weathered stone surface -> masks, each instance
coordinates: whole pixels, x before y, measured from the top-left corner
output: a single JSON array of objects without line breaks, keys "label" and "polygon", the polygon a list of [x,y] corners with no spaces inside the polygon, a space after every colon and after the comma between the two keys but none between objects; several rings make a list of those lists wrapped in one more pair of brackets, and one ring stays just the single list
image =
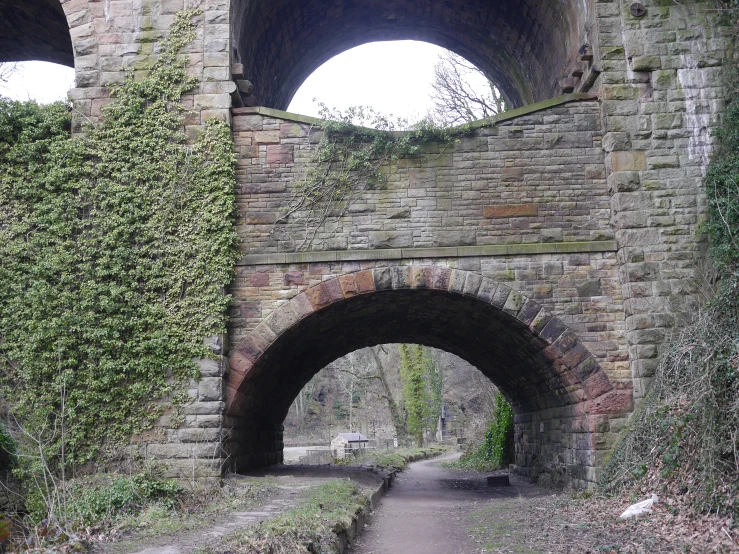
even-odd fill
[{"label": "weathered stone surface", "polygon": [[633,151],[619,151],[610,153],[612,168],[612,172],[631,171],[637,171],[646,170],[646,156],[645,152]]},{"label": "weathered stone surface", "polygon": [[375,231],[370,233],[369,238],[369,246],[374,249],[393,248],[409,247],[413,246],[413,233],[410,231]]},{"label": "weathered stone surface", "polygon": [[[541,465],[562,466],[580,483],[595,479],[599,452],[611,444],[609,427],[645,393],[666,328],[675,324],[673,309],[697,295],[683,264],[697,262],[693,231],[706,210],[701,181],[711,154],[711,135],[724,109],[721,66],[728,35],[706,0],[665,7],[649,6],[646,19],[624,18],[618,3],[600,1],[591,7],[569,0],[560,3],[462,0],[451,10],[435,10],[436,0],[381,0],[371,6],[344,0],[282,3],[236,0],[232,7],[219,0],[203,2],[197,38],[186,48],[187,69],[201,83],[184,97],[186,136],[195,138],[210,117],[232,122],[237,158],[238,230],[245,254],[282,255],[295,244],[290,221],[271,232],[322,135],[307,119],[294,120],[260,108],[228,110],[237,78],[256,84],[246,103],[281,108],[324,52],[341,50],[341,39],[368,30],[378,38],[411,36],[421,28],[471,53],[486,72],[493,75],[516,107],[557,96],[561,76],[578,91],[598,92],[598,97],[503,114],[496,125],[481,126],[452,144],[427,143],[388,168],[384,187],[363,190],[338,223],[318,230],[312,250],[319,262],[241,267],[233,287],[230,372],[226,397],[239,414],[248,411],[269,378],[253,366],[287,328],[308,332],[320,314],[338,314],[341,306],[384,294],[425,295],[429,302],[414,308],[417,315],[452,297],[498,310],[487,319],[476,313],[492,342],[505,334],[516,348],[541,348],[548,356],[568,342],[555,335],[562,323],[581,339],[544,369],[531,364],[512,379],[500,367],[495,374],[513,391],[535,376],[553,395],[531,392],[527,409],[518,404],[516,465],[525,471],[534,454]],[[0,6],[0,60],[42,59],[76,65],[74,133],[82,130],[81,119],[95,120],[109,99],[105,84],[121,82],[124,66],[146,63],[176,12],[186,6],[182,0],[96,2],[71,0],[59,4],[30,0]],[[233,440],[233,460],[272,463],[281,460],[281,431],[276,421],[246,434],[244,423],[228,422],[243,434]],[[416,256],[403,260],[407,248],[426,249],[436,266],[389,269],[382,266],[422,263]],[[223,401],[194,402],[185,409],[219,418]],[[456,258],[455,250],[482,246],[501,250]],[[613,241],[613,248],[596,252],[583,248],[583,241]],[[207,360],[200,365],[204,379],[220,379],[220,370]],[[365,318],[364,329],[394,306],[382,305]],[[350,330],[336,326],[327,335],[341,342]],[[446,333],[456,333],[460,319],[446,315]],[[361,254],[352,261],[341,261],[331,249]],[[200,435],[190,431],[168,433],[177,441]],[[217,395],[215,382],[202,382],[206,396]],[[592,40],[598,40],[580,59],[577,48]],[[468,339],[447,335],[446,348]],[[312,345],[311,356],[322,352],[323,337]],[[403,12],[388,28],[386,13]],[[173,450],[159,455],[184,463]],[[187,430],[207,423],[189,418]],[[305,30],[315,21],[324,22],[320,29]],[[585,348],[598,356],[581,360]],[[557,420],[571,435],[553,429]],[[531,249],[530,242],[553,250]]]}]

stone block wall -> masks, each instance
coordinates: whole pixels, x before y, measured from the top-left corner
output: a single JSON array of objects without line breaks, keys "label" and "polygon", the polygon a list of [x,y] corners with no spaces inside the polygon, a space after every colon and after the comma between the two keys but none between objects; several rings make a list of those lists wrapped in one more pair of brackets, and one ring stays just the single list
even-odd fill
[{"label": "stone block wall", "polygon": [[719,21],[715,3],[708,1],[666,3],[653,0],[645,1],[646,13],[641,19],[630,15],[630,2],[623,0],[598,0],[595,4],[599,31],[596,55],[603,70],[596,85],[601,99],[606,169],[612,209],[612,226],[618,245],[619,276],[622,284],[635,391],[637,397],[643,396],[654,376],[662,346],[673,327],[687,322],[703,299],[699,293],[705,261],[703,244],[697,233],[699,224],[705,216],[705,198],[702,182],[710,156],[711,132],[716,128],[725,105],[726,92],[723,86],[721,65],[728,44],[726,30]]},{"label": "stone block wall", "polygon": [[[665,338],[673,327],[686,321],[699,300],[703,244],[696,232],[706,210],[702,181],[710,155],[712,131],[719,122],[726,100],[721,64],[729,41],[711,0],[688,0],[679,3],[645,0],[646,13],[632,17],[627,0],[593,0],[568,7],[573,17],[563,35],[545,2],[536,4],[532,21],[547,21],[546,40],[566,39],[553,50],[558,70],[566,63],[575,90],[583,90],[582,60],[592,57],[588,74],[598,78],[588,85],[598,97],[557,104],[485,127],[453,146],[431,145],[418,157],[401,160],[389,172],[385,188],[364,192],[336,229],[319,235],[312,255],[287,255],[292,246],[290,225],[273,226],[289,194],[290,183],[302,176],[314,145],[309,121],[266,110],[236,113],[233,123],[239,166],[237,194],[240,208],[239,230],[244,255],[234,289],[232,344],[237,345],[256,325],[301,288],[357,267],[375,267],[391,259],[403,264],[424,263],[477,271],[522,291],[548,307],[574,329],[612,381],[642,397],[651,382]],[[186,51],[189,70],[201,83],[187,98],[187,131],[192,137],[211,116],[231,121],[232,67],[233,58],[233,30],[248,3],[220,0],[60,0],[69,27],[77,81],[72,93],[78,131],[82,121],[96,119],[109,96],[105,85],[121,81],[123,69],[140,69],[153,53],[177,10],[199,7],[198,36]],[[181,425],[165,416],[156,436],[138,437],[141,447],[171,462],[176,471],[217,475],[223,459],[206,454],[221,448],[221,432],[237,422],[226,418],[227,340],[214,350],[218,362],[202,362],[202,379],[189,387],[192,400]],[[561,422],[585,422],[571,414],[520,415],[516,429],[522,445],[537,442],[544,458],[598,456],[624,418],[591,414],[584,433],[596,433],[602,448],[560,449],[554,446]],[[458,48],[479,66],[488,63],[522,99],[539,98],[553,80],[533,67],[525,38],[511,36],[514,65],[488,61],[484,49]],[[243,447],[264,453],[263,461],[276,462],[281,430],[239,423]],[[277,85],[283,100],[299,80],[293,66],[274,69],[293,85]],[[62,61],[68,58],[66,37],[46,41]],[[267,29],[272,22],[244,21],[242,29]],[[280,34],[264,34],[273,49],[280,47]],[[390,13],[390,20],[415,14],[411,8]],[[293,50],[312,37],[297,33]],[[332,30],[311,24],[310,32],[328,33]],[[599,460],[587,459],[582,467],[596,468]]]},{"label": "stone block wall", "polygon": [[450,144],[432,143],[424,145],[420,154],[406,157],[383,169],[387,181],[371,190],[365,190],[348,206],[345,216],[322,226],[311,243],[304,243],[305,229],[293,220],[282,221],[293,190],[293,182],[305,177],[321,133],[308,123],[290,121],[284,112],[237,109],[233,126],[238,155],[237,162],[239,221],[237,225],[244,254],[287,252],[300,248],[314,250],[356,250],[398,248],[424,248],[550,242],[598,241],[612,239],[610,205],[601,145],[600,106],[596,99],[573,96],[569,102],[486,126]]},{"label": "stone block wall", "polygon": [[158,43],[165,35],[177,12],[189,8],[200,8],[204,14],[195,18],[197,25],[197,38],[182,52],[188,63],[188,72],[200,80],[198,88],[184,98],[185,107],[192,108],[186,119],[186,131],[192,135],[212,117],[230,121],[231,93],[235,92],[236,86],[231,77],[230,38],[230,0],[66,0],[61,2],[69,24],[74,54],[76,88],[69,92],[76,112],[76,130],[85,121],[96,120],[100,115],[100,109],[109,99],[107,86],[121,82],[126,71],[141,70],[157,51]]}]

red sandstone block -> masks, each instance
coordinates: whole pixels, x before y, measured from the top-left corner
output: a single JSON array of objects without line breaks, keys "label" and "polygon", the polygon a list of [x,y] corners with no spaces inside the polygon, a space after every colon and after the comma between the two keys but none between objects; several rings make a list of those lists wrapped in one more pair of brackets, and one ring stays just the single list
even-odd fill
[{"label": "red sandstone block", "polygon": [[339,277],[339,280],[342,291],[345,298],[350,298],[359,294],[356,283],[356,279],[354,274],[350,274],[348,275],[343,275]]},{"label": "red sandstone block", "polygon": [[253,362],[245,357],[244,355],[237,350],[237,351],[232,354],[229,361],[229,365],[231,370],[231,374],[229,377],[229,382],[237,382],[239,383],[247,377],[253,367]]},{"label": "red sandstone block", "polygon": [[542,354],[546,359],[551,361],[558,360],[560,356],[558,352],[551,345],[544,348],[541,352]]},{"label": "red sandstone block", "polygon": [[283,277],[284,284],[287,286],[300,285],[304,284],[304,272],[286,272]]},{"label": "red sandstone block", "polygon": [[338,279],[330,279],[320,284],[305,291],[305,294],[315,311],[318,311],[334,303],[344,299],[343,292]]},{"label": "red sandstone block", "polygon": [[291,302],[287,302],[275,310],[264,322],[279,336],[298,322],[300,318],[296,312]]},{"label": "red sandstone block", "polygon": [[613,387],[605,372],[601,369],[594,372],[583,382],[588,398],[597,398],[612,389]]},{"label": "red sandstone block", "polygon": [[411,266],[410,271],[410,276],[411,288],[416,289],[427,289],[432,288],[432,284],[434,279],[434,268],[426,266]]},{"label": "red sandstone block", "polygon": [[588,350],[580,343],[577,343],[574,347],[569,350],[563,357],[563,361],[569,368],[574,369],[587,358],[590,354]]},{"label": "red sandstone block", "polygon": [[267,145],[267,164],[291,164],[293,161],[293,153],[294,149],[292,145]]},{"label": "red sandstone block", "polygon": [[566,325],[557,318],[556,317],[552,317],[540,333],[540,337],[547,341],[550,344],[554,343],[567,329]]},{"label": "red sandstone block", "polygon": [[535,318],[542,308],[538,303],[530,299],[527,299],[521,309],[517,316],[517,320],[518,319],[527,326],[531,325]]},{"label": "red sandstone block", "polygon": [[264,287],[269,286],[269,273],[255,273],[250,275],[250,286],[255,287]]},{"label": "red sandstone block", "polygon": [[560,379],[564,386],[567,387],[578,385],[580,382],[577,376],[574,372],[568,371],[564,367],[565,371],[561,373]]},{"label": "red sandstone block", "polygon": [[250,343],[254,348],[260,352],[260,354],[267,350],[272,343],[277,339],[277,336],[272,329],[262,322],[253,330],[246,342]]},{"label": "red sandstone block", "polygon": [[619,414],[628,412],[633,409],[633,395],[630,389],[612,390],[594,399],[589,401],[589,409],[591,414]]},{"label": "red sandstone block", "polygon": [[239,345],[237,351],[240,355],[242,357],[248,360],[253,363],[257,360],[262,353],[261,348],[253,341],[250,335],[243,343]]},{"label": "red sandstone block", "polygon": [[392,279],[392,288],[397,290],[398,289],[407,289],[411,287],[410,272],[409,266],[391,267]]},{"label": "red sandstone block", "polygon": [[484,217],[496,219],[501,218],[524,217],[533,217],[538,215],[538,204],[512,204],[510,205],[493,205],[484,207]]},{"label": "red sandstone block", "polygon": [[557,352],[562,356],[574,348],[578,341],[577,335],[569,329],[566,329],[557,339],[552,345]]},{"label": "red sandstone block", "polygon": [[244,393],[233,388],[230,383],[226,388],[226,411],[228,415],[239,415],[247,401],[247,397]]},{"label": "red sandstone block", "polygon": [[371,270],[363,270],[365,271],[360,271],[355,274],[355,280],[357,288],[358,293],[362,294],[376,291],[375,290],[374,280]]}]

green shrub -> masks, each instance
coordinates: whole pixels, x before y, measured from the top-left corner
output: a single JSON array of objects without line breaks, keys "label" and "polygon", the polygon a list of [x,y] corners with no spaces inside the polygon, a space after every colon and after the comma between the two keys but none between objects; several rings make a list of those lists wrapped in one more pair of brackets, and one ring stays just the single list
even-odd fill
[{"label": "green shrub", "polygon": [[[184,490],[175,480],[164,480],[148,474],[137,474],[132,476],[98,476],[94,483],[80,482],[71,485],[64,495],[56,498],[53,514],[57,520],[70,524],[74,527],[85,526],[97,526],[103,523],[110,523],[123,516],[138,513],[147,506],[155,503],[171,509]],[[48,502],[36,491],[32,491],[28,498],[27,507],[31,521],[36,524],[50,516]]]},{"label": "green shrub", "polygon": [[513,422],[514,414],[512,408],[502,393],[498,392],[496,396],[496,402],[492,421],[487,429],[482,443],[476,448],[464,454],[459,460],[451,465],[458,467],[482,471],[503,468],[512,462],[513,444],[513,433],[514,429]]}]

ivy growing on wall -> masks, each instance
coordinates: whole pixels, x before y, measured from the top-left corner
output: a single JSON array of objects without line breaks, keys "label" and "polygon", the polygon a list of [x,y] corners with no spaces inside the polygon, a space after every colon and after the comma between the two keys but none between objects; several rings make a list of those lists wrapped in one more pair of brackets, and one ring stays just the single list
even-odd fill
[{"label": "ivy growing on wall", "polygon": [[183,128],[185,111],[180,98],[197,83],[186,74],[185,61],[177,53],[194,38],[197,9],[179,13],[144,79],[129,74],[122,85],[112,90],[113,102],[103,109],[101,122],[86,129],[85,137],[70,137],[70,111],[63,102],[46,106],[0,100],[0,380],[11,415],[11,428],[18,422],[31,440],[40,442],[48,462],[59,469],[63,452],[68,467],[101,460],[136,433],[149,428],[162,412],[162,398],[185,402],[185,379],[198,376],[193,360],[210,354],[202,339],[224,331],[228,301],[223,288],[230,282],[236,255],[233,146],[229,127],[224,122],[210,121],[194,143],[188,143]]},{"label": "ivy growing on wall", "polygon": [[420,152],[423,144],[434,142],[449,146],[473,128],[470,124],[454,127],[443,127],[426,120],[411,126],[406,120],[400,119],[394,121],[369,107],[357,106],[342,112],[320,103],[321,121],[312,130],[318,138],[305,176],[292,184],[291,198],[273,229],[288,250],[303,251],[324,246],[316,243],[318,231],[324,229],[331,235],[348,209],[363,191],[380,188],[384,185],[388,169],[400,158],[414,156]]}]

